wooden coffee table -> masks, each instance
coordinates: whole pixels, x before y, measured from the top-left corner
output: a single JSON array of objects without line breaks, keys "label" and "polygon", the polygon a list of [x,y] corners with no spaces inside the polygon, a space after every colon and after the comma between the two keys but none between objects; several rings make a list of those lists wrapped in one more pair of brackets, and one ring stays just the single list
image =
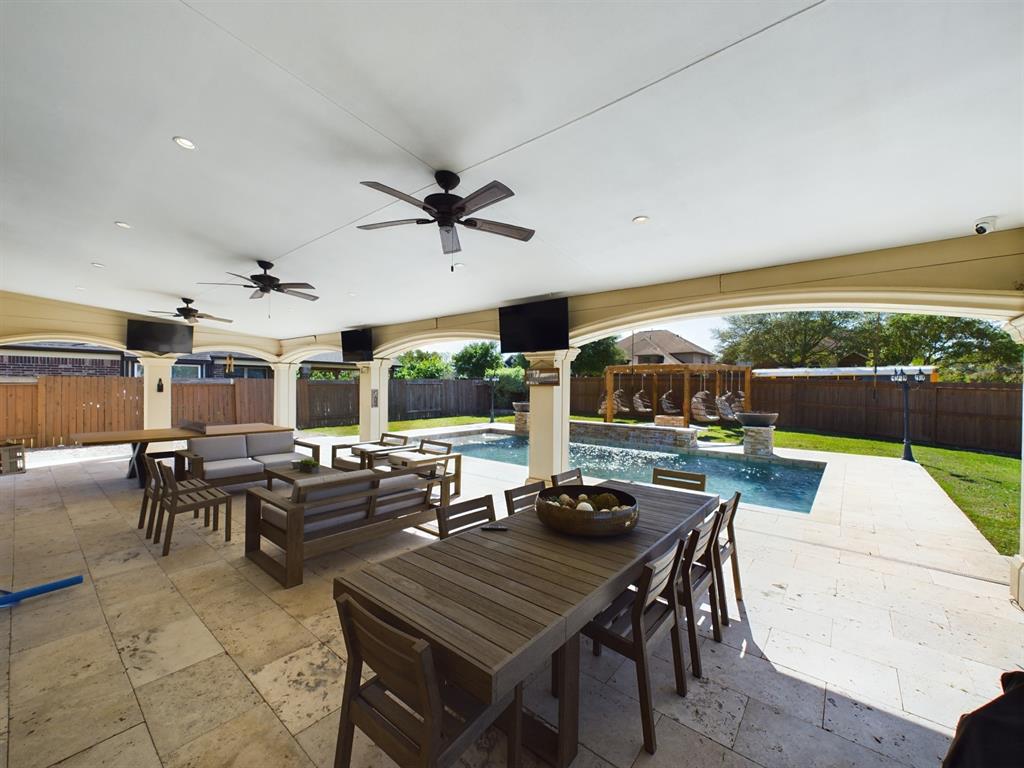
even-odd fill
[{"label": "wooden coffee table", "polygon": [[303,478],[327,475],[341,475],[346,474],[344,471],[321,465],[320,469],[318,473],[311,473],[303,472],[298,469],[293,469],[289,466],[273,469],[265,469],[267,490],[272,490],[274,480],[280,480],[289,484],[294,484],[295,481]]}]

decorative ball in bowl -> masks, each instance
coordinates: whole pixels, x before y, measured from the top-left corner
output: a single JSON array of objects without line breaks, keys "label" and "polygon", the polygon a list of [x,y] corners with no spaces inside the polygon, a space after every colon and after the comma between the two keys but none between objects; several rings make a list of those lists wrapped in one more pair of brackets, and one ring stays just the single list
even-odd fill
[{"label": "decorative ball in bowl", "polygon": [[598,486],[576,485],[561,485],[540,491],[536,501],[537,516],[545,525],[559,532],[578,536],[603,537],[623,534],[634,528],[638,520],[637,500],[632,496],[620,490]]},{"label": "decorative ball in bowl", "polygon": [[778,417],[779,413],[765,412],[736,412],[736,417],[741,425],[751,427],[766,427],[774,425]]}]

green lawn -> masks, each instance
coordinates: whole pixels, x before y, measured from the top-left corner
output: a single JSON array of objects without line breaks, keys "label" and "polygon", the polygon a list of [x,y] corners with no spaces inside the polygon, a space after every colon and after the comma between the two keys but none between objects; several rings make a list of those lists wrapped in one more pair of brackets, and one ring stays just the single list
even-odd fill
[{"label": "green lawn", "polygon": [[[967,451],[916,445],[914,449],[915,458],[929,473],[1000,553],[1010,555],[1018,551],[1021,480],[1021,460],[1017,458]],[[775,430],[776,447],[899,458],[902,454],[902,442],[836,436],[815,433]],[[486,422],[486,417],[462,416],[397,422],[392,422],[388,428],[393,431],[446,427]],[[701,441],[715,443],[739,443],[742,438],[742,429],[715,425],[700,434]],[[310,429],[315,434],[338,436],[358,435],[358,425]],[[573,420],[602,421],[601,417],[585,415],[572,415]],[[505,423],[514,423],[514,416],[501,416],[496,420]],[[622,423],[637,423],[636,419],[615,419]]]}]

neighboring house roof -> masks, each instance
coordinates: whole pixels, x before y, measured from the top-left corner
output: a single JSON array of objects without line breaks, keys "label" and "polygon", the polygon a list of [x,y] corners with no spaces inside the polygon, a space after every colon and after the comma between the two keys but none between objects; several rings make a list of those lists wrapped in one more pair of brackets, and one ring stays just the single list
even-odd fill
[{"label": "neighboring house roof", "polygon": [[650,330],[637,332],[618,341],[618,346],[629,356],[654,355],[660,355],[667,361],[674,359],[679,360],[681,355],[694,353],[714,357],[713,353],[678,335],[667,330]]}]

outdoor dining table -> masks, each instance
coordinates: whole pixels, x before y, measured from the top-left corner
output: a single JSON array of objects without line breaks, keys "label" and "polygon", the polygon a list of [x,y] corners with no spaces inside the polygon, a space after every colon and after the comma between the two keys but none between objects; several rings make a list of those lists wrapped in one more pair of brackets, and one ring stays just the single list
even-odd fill
[{"label": "outdoor dining table", "polygon": [[439,674],[489,704],[502,698],[554,656],[557,661],[559,701],[557,730],[527,712],[524,721],[524,745],[555,766],[568,766],[577,755],[580,699],[579,676],[580,630],[638,577],[647,561],[669,550],[719,503],[716,495],[610,480],[601,485],[630,493],[638,500],[639,518],[636,528],[621,536],[603,539],[574,537],[557,533],[541,523],[534,510],[525,510],[503,521],[506,531],[485,531],[479,527],[380,562],[346,572],[334,580],[334,597],[349,594],[377,616],[430,642]]}]

